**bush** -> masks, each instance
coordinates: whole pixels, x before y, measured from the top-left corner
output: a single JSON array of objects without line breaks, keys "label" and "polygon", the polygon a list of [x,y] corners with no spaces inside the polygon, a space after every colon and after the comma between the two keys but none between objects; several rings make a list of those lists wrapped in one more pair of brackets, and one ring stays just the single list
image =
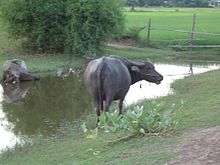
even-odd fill
[{"label": "bush", "polygon": [[103,41],[121,28],[123,17],[120,8],[120,3],[116,0],[43,0],[4,0],[2,12],[3,18],[8,24],[9,33],[16,39],[22,39],[24,46],[34,51],[47,52],[65,52],[80,56],[91,54],[97,54]]},{"label": "bush", "polygon": [[[106,131],[104,132],[111,132],[126,131],[130,132],[134,134],[159,134],[157,135],[163,134],[170,133],[174,130],[177,125],[177,123],[173,118],[173,112],[176,110],[174,105],[171,106],[169,110],[164,111],[163,106],[160,105],[152,102],[145,106],[146,107],[140,106],[134,106],[133,108],[129,108],[126,113],[126,114],[122,116],[118,116],[118,111],[116,111],[112,113],[103,113],[100,117],[99,129]],[[88,130],[85,124],[84,127],[84,132]]]},{"label": "bush", "polygon": [[7,23],[9,32],[12,37],[16,39],[22,39],[23,45],[27,48],[31,48],[32,50],[44,52],[47,51],[63,51],[65,38],[65,31],[64,29],[68,21],[65,10],[66,10],[65,3],[66,0],[37,0],[39,1],[33,0],[10,0],[8,1],[4,1],[3,8],[3,18]]},{"label": "bush", "polygon": [[83,54],[86,52],[92,54],[97,52],[100,48],[100,46],[105,38],[112,35],[113,31],[114,32],[120,31],[122,20],[122,15],[120,9],[119,2],[116,0],[110,0],[112,1],[106,0],[87,0],[83,1],[70,1],[67,14],[70,16],[70,23],[68,26],[68,46],[67,48],[69,52],[75,52],[78,54]]}]

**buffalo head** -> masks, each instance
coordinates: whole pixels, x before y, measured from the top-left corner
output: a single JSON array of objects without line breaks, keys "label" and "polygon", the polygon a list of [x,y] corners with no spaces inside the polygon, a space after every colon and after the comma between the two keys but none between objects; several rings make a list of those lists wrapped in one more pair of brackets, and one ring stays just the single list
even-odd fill
[{"label": "buffalo head", "polygon": [[155,70],[155,68],[153,64],[149,62],[131,62],[131,70],[134,75],[134,79],[136,79],[135,81],[143,80],[147,80],[146,81],[158,84],[160,84],[163,79],[163,76]]}]

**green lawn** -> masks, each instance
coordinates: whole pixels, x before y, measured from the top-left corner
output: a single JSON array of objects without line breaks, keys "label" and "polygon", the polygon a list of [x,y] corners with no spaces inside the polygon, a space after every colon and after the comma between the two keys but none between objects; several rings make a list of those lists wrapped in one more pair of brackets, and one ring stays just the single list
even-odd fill
[{"label": "green lawn", "polygon": [[[148,19],[151,18],[152,20],[152,28],[163,29],[174,29],[181,30],[190,31],[192,27],[192,21],[193,13],[197,14],[196,19],[196,31],[201,32],[217,33],[220,34],[220,27],[219,29],[220,21],[219,23],[220,17],[220,10],[211,8],[171,8],[145,8],[143,9],[139,9],[135,12],[124,12],[126,19],[125,23],[127,28],[133,27],[135,26],[140,27],[144,26],[148,23]],[[181,43],[183,39],[188,39],[188,33],[180,33],[171,31],[157,30],[152,30],[151,36],[151,40],[160,44],[164,43],[166,44]],[[196,35],[197,43],[202,44],[220,44],[220,36],[214,36]],[[141,38],[146,38],[147,34],[146,30],[140,33]],[[175,43],[174,40],[178,40]]]},{"label": "green lawn", "polygon": [[[128,141],[122,142],[118,142],[114,144],[108,143],[110,141],[115,140],[122,136],[122,133],[117,133],[113,134],[109,133],[99,133],[95,138],[89,139],[82,135],[72,132],[62,139],[50,141],[37,139],[32,146],[18,148],[14,151],[8,151],[0,156],[0,161],[2,165],[19,165],[58,164],[62,165],[77,164],[89,165],[94,164],[143,164],[147,162],[147,164],[164,164],[170,159],[175,157],[174,150],[182,138],[182,133],[198,128],[210,127],[220,125],[220,117],[219,119],[220,112],[219,108],[220,104],[220,90],[219,86],[220,76],[220,70],[195,76],[176,81],[173,85],[176,94],[156,100],[157,103],[163,106],[164,111],[168,110],[171,105],[174,104],[178,105],[183,104],[182,109],[176,109],[173,116],[178,123],[175,133],[169,136],[154,137],[148,136],[131,139]],[[144,107],[146,107],[148,103],[144,103]]]}]

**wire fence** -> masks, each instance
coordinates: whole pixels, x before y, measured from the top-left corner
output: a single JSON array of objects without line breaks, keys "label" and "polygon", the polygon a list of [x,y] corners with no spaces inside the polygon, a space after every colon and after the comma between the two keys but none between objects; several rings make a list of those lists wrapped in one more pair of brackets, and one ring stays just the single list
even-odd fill
[{"label": "wire fence", "polygon": [[[165,27],[161,26],[159,27],[155,27],[152,25],[152,21],[151,17],[148,21],[147,25],[141,28],[140,27],[140,31],[147,29],[147,44],[151,46],[151,42],[157,42],[162,41],[171,43],[169,47],[176,48],[190,48],[188,49],[197,48],[220,48],[220,45],[216,44],[195,44],[199,41],[204,41],[201,43],[205,43],[206,41],[205,37],[209,36],[213,38],[214,37],[220,37],[220,34],[218,33],[206,32],[196,31],[196,22],[197,24],[196,18],[196,14],[193,14],[192,21],[191,30],[175,29],[177,28],[169,27]],[[189,35],[187,36],[189,37],[176,39],[158,40],[152,40],[152,32],[155,31],[162,31],[180,33]],[[178,44],[172,44],[174,43],[180,43]],[[202,35],[204,37],[202,38],[201,38]],[[200,36],[200,37],[199,39],[198,36]],[[220,42],[220,39],[219,40]]]},{"label": "wire fence", "polygon": [[[216,43],[218,44],[205,44],[203,43],[208,43],[205,37],[210,36],[211,38],[216,37],[220,37],[220,35],[219,33],[207,32],[196,31],[196,22],[197,24],[196,18],[196,14],[193,14],[192,21],[191,30],[175,29],[177,28],[169,27],[165,27],[161,26],[156,27],[152,26],[152,21],[151,17],[148,21],[147,25],[141,28],[140,27],[140,31],[148,29],[147,30],[147,44],[151,46],[151,42],[166,42],[170,43],[169,46],[169,47],[173,48],[177,48],[181,49],[184,48],[188,50],[189,51],[189,55],[192,55],[194,47],[195,48],[220,48],[220,44],[219,46],[217,41]],[[182,38],[170,40],[171,39],[163,40],[153,40],[151,39],[152,35],[152,31],[160,31],[173,32],[178,33],[187,34],[187,36],[186,38]],[[190,73],[193,74],[193,60],[189,59],[189,65]],[[207,61],[205,62],[217,63],[220,61]],[[202,41],[203,44],[198,44],[198,41]],[[199,36],[201,37],[199,39],[198,35]],[[179,44],[174,44],[174,43],[178,43]],[[202,35],[203,38],[201,38]]]}]

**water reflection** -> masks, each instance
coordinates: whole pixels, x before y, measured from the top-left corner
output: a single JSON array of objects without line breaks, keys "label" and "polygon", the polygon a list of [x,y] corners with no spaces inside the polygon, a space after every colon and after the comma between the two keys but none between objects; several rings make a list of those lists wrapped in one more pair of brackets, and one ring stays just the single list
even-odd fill
[{"label": "water reflection", "polygon": [[2,149],[10,148],[14,146],[15,144],[20,142],[19,137],[18,137],[14,134],[12,130],[14,126],[13,124],[9,122],[6,115],[3,111],[2,103],[3,99],[3,92],[4,92],[2,87],[0,84],[0,153]]},{"label": "water reflection", "polygon": [[43,79],[38,83],[35,84],[28,93],[26,97],[23,101],[18,104],[4,104],[4,111],[9,121],[13,123],[15,126],[12,131],[16,134],[22,134],[30,136],[30,135],[41,134],[47,136],[53,135],[58,132],[61,127],[67,123],[71,123],[79,119],[82,115],[86,114],[91,111],[91,103],[89,98],[81,82],[78,78],[71,78],[63,80],[51,77],[48,77]]},{"label": "water reflection", "polygon": [[24,82],[26,83],[16,84],[11,84],[5,85],[3,84],[2,86],[4,90],[4,101],[7,103],[16,103],[22,101],[26,96],[32,85],[32,83],[30,82]]}]

